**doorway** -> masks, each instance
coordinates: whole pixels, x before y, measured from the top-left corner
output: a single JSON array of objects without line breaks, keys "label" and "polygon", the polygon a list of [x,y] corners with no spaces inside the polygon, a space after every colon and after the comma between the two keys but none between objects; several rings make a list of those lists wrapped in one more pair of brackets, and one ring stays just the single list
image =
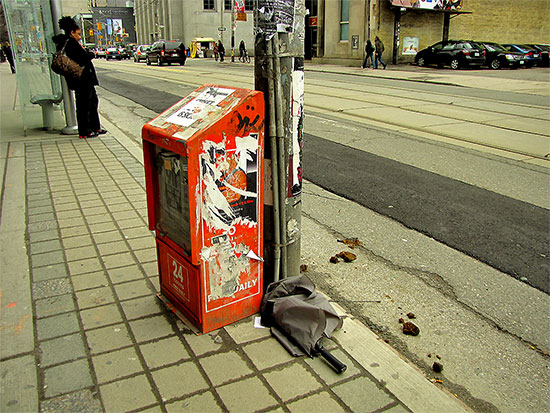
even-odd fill
[{"label": "doorway", "polygon": [[305,0],[305,6],[309,13],[305,16],[305,33],[304,52],[304,56],[305,60],[310,60],[315,57],[317,57],[318,43],[318,0]]}]

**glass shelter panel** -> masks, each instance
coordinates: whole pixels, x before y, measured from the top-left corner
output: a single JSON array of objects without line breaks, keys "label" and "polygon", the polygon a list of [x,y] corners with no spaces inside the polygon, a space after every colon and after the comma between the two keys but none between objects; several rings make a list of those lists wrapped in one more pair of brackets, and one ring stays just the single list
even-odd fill
[{"label": "glass shelter panel", "polygon": [[49,0],[3,0],[2,4],[4,8],[11,46],[15,61],[18,91],[21,106],[23,110],[23,120],[26,126],[29,122],[26,117],[31,115],[30,110],[33,106],[40,114],[40,109],[30,101],[35,102],[44,99],[58,100],[61,96],[61,82],[60,77],[52,72],[50,68],[52,58],[55,48],[52,38],[54,31]]}]

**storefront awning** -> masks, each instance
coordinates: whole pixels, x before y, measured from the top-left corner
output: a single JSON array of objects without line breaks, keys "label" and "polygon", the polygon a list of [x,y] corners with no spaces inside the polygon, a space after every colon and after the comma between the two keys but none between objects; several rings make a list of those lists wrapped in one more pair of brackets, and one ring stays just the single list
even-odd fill
[{"label": "storefront awning", "polygon": [[216,42],[216,40],[212,38],[203,37],[199,37],[197,38],[193,38],[192,42]]}]

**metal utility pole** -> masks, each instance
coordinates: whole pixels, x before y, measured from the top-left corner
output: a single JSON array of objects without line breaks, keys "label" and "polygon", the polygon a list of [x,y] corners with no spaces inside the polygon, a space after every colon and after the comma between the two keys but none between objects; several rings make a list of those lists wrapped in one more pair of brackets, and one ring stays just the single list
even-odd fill
[{"label": "metal utility pole", "polygon": [[[61,76],[62,93],[63,99],[66,124],[65,128],[62,129],[62,134],[73,135],[78,133],[76,118],[74,96],[68,87],[64,77]],[[61,0],[50,0],[51,14],[52,16],[54,32],[56,35],[61,33],[58,23],[59,20],[62,16]]]},{"label": "metal utility pole", "polygon": [[235,0],[232,0],[231,19],[231,62],[235,61],[234,57],[235,37]]},{"label": "metal utility pole", "polygon": [[218,29],[219,36],[222,43],[223,43],[224,22],[224,10],[225,12],[224,4],[224,0],[220,0],[220,26]]},{"label": "metal utility pole", "polygon": [[[302,179],[302,166],[304,83],[304,45],[306,8],[303,0],[282,0],[275,2],[268,0],[257,0],[255,7],[255,89],[263,91],[266,103],[266,121],[265,174],[271,175],[273,202],[264,204],[264,233],[265,285],[289,276],[300,275]],[[272,280],[267,279],[270,273],[274,274]]]}]

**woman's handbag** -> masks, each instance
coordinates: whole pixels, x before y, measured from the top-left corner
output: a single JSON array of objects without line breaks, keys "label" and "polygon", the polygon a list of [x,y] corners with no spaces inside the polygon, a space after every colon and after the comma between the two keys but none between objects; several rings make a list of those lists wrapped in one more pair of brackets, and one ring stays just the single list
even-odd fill
[{"label": "woman's handbag", "polygon": [[76,79],[78,79],[82,76],[83,69],[80,65],[73,60],[68,57],[65,53],[65,48],[67,44],[68,38],[62,49],[55,53],[53,56],[51,67],[52,71],[60,75]]}]

